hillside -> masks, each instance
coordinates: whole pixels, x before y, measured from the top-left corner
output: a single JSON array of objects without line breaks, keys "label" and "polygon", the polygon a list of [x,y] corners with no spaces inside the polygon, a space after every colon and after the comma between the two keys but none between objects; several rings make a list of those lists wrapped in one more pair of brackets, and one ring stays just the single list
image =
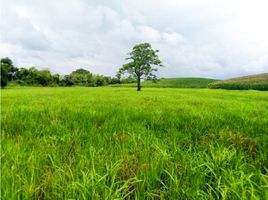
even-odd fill
[{"label": "hillside", "polygon": [[[151,81],[145,81],[142,83],[142,87],[149,87],[168,88],[207,88],[205,87],[209,86],[207,85],[217,80],[206,78],[162,78],[155,82]],[[136,87],[136,83],[132,83],[130,84],[123,84],[117,85],[115,86],[132,87]]]},{"label": "hillside", "polygon": [[209,84],[209,88],[218,89],[229,89],[246,90],[250,89],[261,90],[268,90],[268,73],[263,73],[265,74],[261,74],[246,76],[240,77],[224,80],[214,82]]}]

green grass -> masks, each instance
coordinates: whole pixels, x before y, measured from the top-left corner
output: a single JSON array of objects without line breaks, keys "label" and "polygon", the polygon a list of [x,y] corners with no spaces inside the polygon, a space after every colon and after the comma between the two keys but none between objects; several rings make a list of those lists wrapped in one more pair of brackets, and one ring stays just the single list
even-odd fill
[{"label": "green grass", "polygon": [[1,165],[1,199],[231,199],[268,199],[268,93],[257,91],[233,91],[202,89],[179,89],[145,88],[140,92],[136,92],[134,88],[114,88],[110,87],[102,88],[9,88],[2,90]]},{"label": "green grass", "polygon": [[262,74],[246,76],[235,78],[219,81],[213,82],[208,85],[210,87],[208,88],[217,89],[229,89],[242,90],[246,90],[250,89],[267,91],[268,89],[268,73],[263,73],[265,74]]},{"label": "green grass", "polygon": [[[151,87],[162,88],[207,88],[209,84],[217,80],[206,78],[162,78],[157,81],[158,82],[148,81],[150,80],[145,81],[142,83],[142,87],[148,87],[153,88]],[[115,86],[132,87],[136,87],[136,83],[129,83],[131,84],[126,84],[112,85]]]}]

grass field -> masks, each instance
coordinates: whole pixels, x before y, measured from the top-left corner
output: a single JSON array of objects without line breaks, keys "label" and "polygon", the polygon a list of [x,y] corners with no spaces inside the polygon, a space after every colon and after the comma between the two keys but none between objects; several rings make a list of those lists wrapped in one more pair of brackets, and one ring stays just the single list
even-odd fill
[{"label": "grass field", "polygon": [[[142,84],[143,87],[158,88],[206,88],[209,86],[207,85],[214,82],[217,80],[206,78],[162,78],[155,82],[148,80],[144,81]],[[131,87],[136,87],[136,83],[131,83],[129,84],[124,84],[114,85],[112,86]]]},{"label": "grass field", "polygon": [[268,91],[268,73],[265,73],[261,74],[247,76],[239,77],[225,80],[217,81],[210,83],[208,86],[213,89],[220,89],[218,88],[224,89],[228,89],[245,90],[252,89],[259,90]]},{"label": "grass field", "polygon": [[111,87],[97,88],[28,88],[8,88],[1,91],[2,108],[1,147],[1,191],[2,199],[233,199],[268,199],[268,93],[259,91],[233,91],[202,89],[183,89],[145,88],[140,92],[136,92],[134,88],[115,88]]}]

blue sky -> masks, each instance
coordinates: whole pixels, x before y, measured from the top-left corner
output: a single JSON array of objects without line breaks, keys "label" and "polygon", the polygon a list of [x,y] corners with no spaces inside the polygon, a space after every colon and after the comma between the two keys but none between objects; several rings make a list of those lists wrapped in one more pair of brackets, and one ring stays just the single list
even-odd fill
[{"label": "blue sky", "polygon": [[107,1],[101,0],[71,0],[57,1],[49,0],[45,1],[37,0],[0,0],[1,11],[0,16],[0,57],[9,56],[17,66],[36,66],[41,69],[48,68],[57,73],[66,74],[78,68],[85,68],[92,72],[113,76],[122,64],[126,63],[125,59],[128,53],[135,44],[143,42],[151,42],[153,49],[160,49],[159,56],[166,67],[159,70],[158,77],[209,77],[222,79],[236,76],[268,72],[268,2],[264,0],[143,0],[111,0]]}]

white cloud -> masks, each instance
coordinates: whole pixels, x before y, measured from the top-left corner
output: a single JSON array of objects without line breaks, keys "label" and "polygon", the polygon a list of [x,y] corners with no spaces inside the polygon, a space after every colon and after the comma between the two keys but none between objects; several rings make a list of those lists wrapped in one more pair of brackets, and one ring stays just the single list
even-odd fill
[{"label": "white cloud", "polygon": [[163,36],[163,38],[166,42],[168,45],[175,46],[179,44],[181,44],[187,41],[186,40],[181,34],[175,32],[167,33],[169,32],[164,32],[162,38]]},{"label": "white cloud", "polygon": [[27,0],[23,1],[15,0],[0,0],[1,9],[0,34],[0,57],[10,56],[18,66],[36,65],[40,68],[48,67],[54,71],[62,74],[67,73],[79,67],[83,67],[95,73],[100,73],[108,75],[114,75],[116,71],[125,61],[126,55],[135,44],[142,42],[150,42],[154,48],[160,50],[159,56],[167,67],[159,70],[159,76],[173,77],[178,76],[200,76],[222,78],[268,71],[268,27],[266,23],[268,16],[266,10],[268,3],[264,0],[220,0],[216,1],[208,0],[139,0],[135,1],[127,0],[106,1],[102,0],[75,0],[55,1]]},{"label": "white cloud", "polygon": [[151,27],[147,26],[141,26],[139,27],[138,28],[138,29],[140,33],[141,38],[145,40],[145,41],[152,42],[157,42],[161,39],[161,35],[160,35],[159,31],[158,31],[155,29]]}]

